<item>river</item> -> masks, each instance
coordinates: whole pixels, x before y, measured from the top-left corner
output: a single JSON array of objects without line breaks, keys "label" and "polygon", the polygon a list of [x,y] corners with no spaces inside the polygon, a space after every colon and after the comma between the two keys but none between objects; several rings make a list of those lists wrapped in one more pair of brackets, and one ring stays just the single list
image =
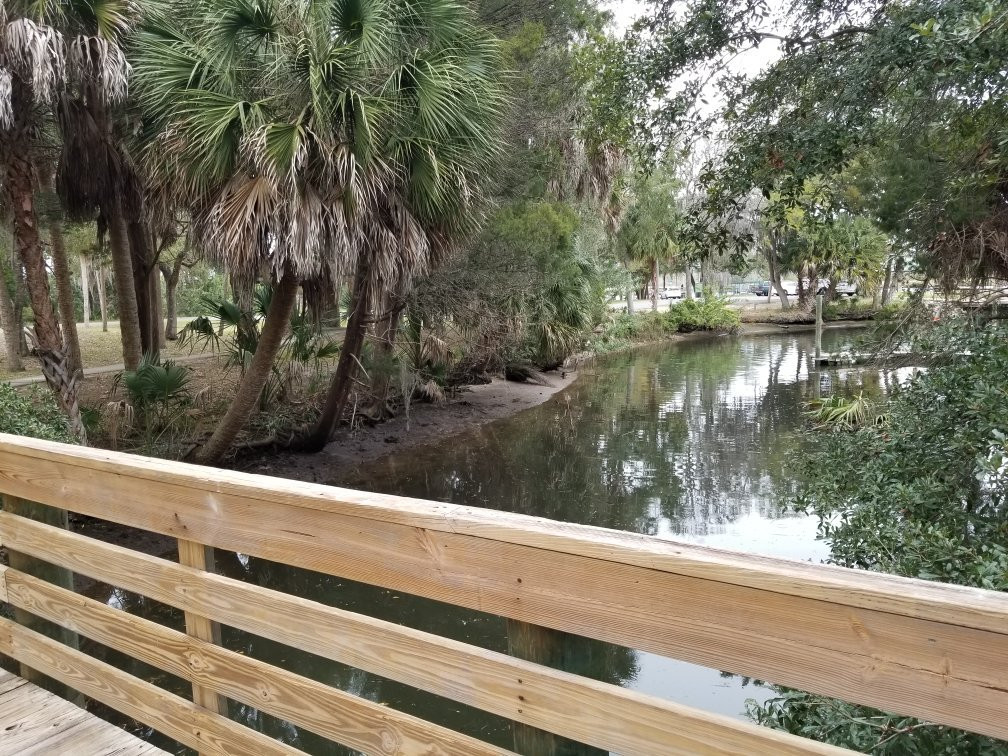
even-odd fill
[{"label": "river", "polygon": [[[785,333],[773,336],[702,338],[615,355],[586,367],[578,381],[543,405],[463,434],[362,467],[352,480],[329,481],[364,489],[498,509],[678,539],[735,550],[819,562],[829,551],[816,537],[816,521],[781,508],[796,485],[789,461],[796,452],[806,403],[822,392],[880,391],[891,377],[869,367],[810,371],[812,335]],[[217,566],[225,574],[499,651],[520,649],[516,628],[500,618],[238,555],[230,555]],[[743,717],[746,699],[772,696],[770,689],[715,670],[567,635],[557,638],[547,661],[567,670],[734,717]],[[225,627],[224,642],[228,647],[506,747],[515,747],[515,736],[509,721]],[[313,754],[343,754],[344,749],[245,707],[233,706],[233,716]],[[179,613],[116,591],[113,602],[180,627]],[[829,330],[824,335],[824,350],[833,352],[854,338],[850,332]],[[181,682],[144,670],[162,684],[185,691]],[[598,753],[568,743],[557,753]],[[135,668],[135,663],[120,658],[115,662]]]}]

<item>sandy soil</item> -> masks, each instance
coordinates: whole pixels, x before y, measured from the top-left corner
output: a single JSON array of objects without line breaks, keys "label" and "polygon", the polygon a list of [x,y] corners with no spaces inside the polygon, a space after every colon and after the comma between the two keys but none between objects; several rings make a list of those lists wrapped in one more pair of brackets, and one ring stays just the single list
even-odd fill
[{"label": "sandy soil", "polygon": [[311,482],[332,482],[348,476],[359,466],[430,442],[439,441],[464,431],[541,404],[576,380],[577,372],[572,370],[547,373],[548,386],[529,383],[516,383],[498,379],[488,384],[465,387],[444,404],[413,404],[408,423],[405,417],[401,416],[378,425],[341,429],[334,441],[318,454],[283,453],[247,457],[233,466],[244,471]]}]

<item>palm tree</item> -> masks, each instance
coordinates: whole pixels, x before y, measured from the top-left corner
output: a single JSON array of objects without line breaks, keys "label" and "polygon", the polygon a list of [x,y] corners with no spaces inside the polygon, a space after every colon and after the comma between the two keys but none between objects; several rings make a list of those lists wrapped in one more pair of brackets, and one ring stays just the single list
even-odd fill
[{"label": "palm tree", "polygon": [[265,266],[275,280],[275,289],[255,355],[224,418],[194,458],[211,464],[225,453],[255,407],[289,321],[300,282],[327,275],[332,280],[356,270],[355,308],[340,363],[356,358],[378,285],[398,274],[413,275],[444,246],[452,216],[446,209],[472,205],[470,179],[484,164],[461,159],[478,139],[479,118],[467,129],[444,115],[467,108],[478,113],[487,105],[471,101],[481,92],[451,83],[495,76],[488,42],[474,32],[467,10],[453,0],[427,0],[409,5],[386,0],[283,1],[279,0],[203,0],[175,4],[142,32],[135,63],[140,97],[152,135],[147,156],[190,202],[193,235],[201,250],[222,262],[234,274],[252,281]]},{"label": "palm tree", "polygon": [[[83,86],[110,102],[124,97],[129,68],[117,43],[125,13],[134,5],[126,0],[56,1],[43,3],[27,0],[4,3],[0,10],[0,157],[3,163],[3,191],[13,216],[15,247],[24,267],[29,295],[35,319],[35,342],[44,361],[55,367],[65,363],[67,355],[51,296],[39,229],[39,216],[35,196],[40,184],[36,164],[42,148],[39,139],[54,107],[71,87]],[[69,414],[76,405],[70,388],[73,372],[58,368],[46,375]]]},{"label": "palm tree", "polygon": [[[428,0],[419,14],[424,20],[403,27],[401,39],[388,62],[389,73],[383,88],[390,106],[397,115],[389,135],[380,145],[380,155],[396,168],[384,194],[378,198],[375,221],[383,233],[377,245],[367,244],[358,259],[345,340],[320,418],[304,447],[310,451],[322,448],[343,416],[360,360],[369,318],[379,325],[379,350],[390,356],[407,297],[416,276],[436,266],[450,254],[459,241],[478,228],[484,190],[500,149],[499,134],[504,105],[498,75],[498,44],[475,27],[469,13],[451,0]],[[377,397],[379,410],[384,406],[385,390]]]}]

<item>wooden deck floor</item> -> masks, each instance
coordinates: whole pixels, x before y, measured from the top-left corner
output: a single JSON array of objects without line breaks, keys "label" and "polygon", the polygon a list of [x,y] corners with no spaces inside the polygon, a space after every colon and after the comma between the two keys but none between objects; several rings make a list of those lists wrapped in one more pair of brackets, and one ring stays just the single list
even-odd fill
[{"label": "wooden deck floor", "polygon": [[4,670],[0,670],[0,756],[56,755],[79,756],[132,756],[142,754],[152,756],[166,753],[75,705],[48,692]]}]

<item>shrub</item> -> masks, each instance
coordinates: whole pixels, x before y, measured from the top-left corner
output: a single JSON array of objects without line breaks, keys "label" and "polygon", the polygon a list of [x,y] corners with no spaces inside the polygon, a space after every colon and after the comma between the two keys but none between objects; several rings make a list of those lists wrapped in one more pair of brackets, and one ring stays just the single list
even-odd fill
[{"label": "shrub", "polygon": [[739,314],[728,306],[727,299],[709,296],[701,300],[687,300],[672,306],[665,316],[672,330],[681,333],[700,331],[713,331],[723,333],[733,333],[738,331],[741,322]]},{"label": "shrub", "polygon": [[7,383],[0,383],[0,432],[70,443],[77,443],[70,431],[65,418],[50,393],[34,387],[26,394],[19,393]]}]

